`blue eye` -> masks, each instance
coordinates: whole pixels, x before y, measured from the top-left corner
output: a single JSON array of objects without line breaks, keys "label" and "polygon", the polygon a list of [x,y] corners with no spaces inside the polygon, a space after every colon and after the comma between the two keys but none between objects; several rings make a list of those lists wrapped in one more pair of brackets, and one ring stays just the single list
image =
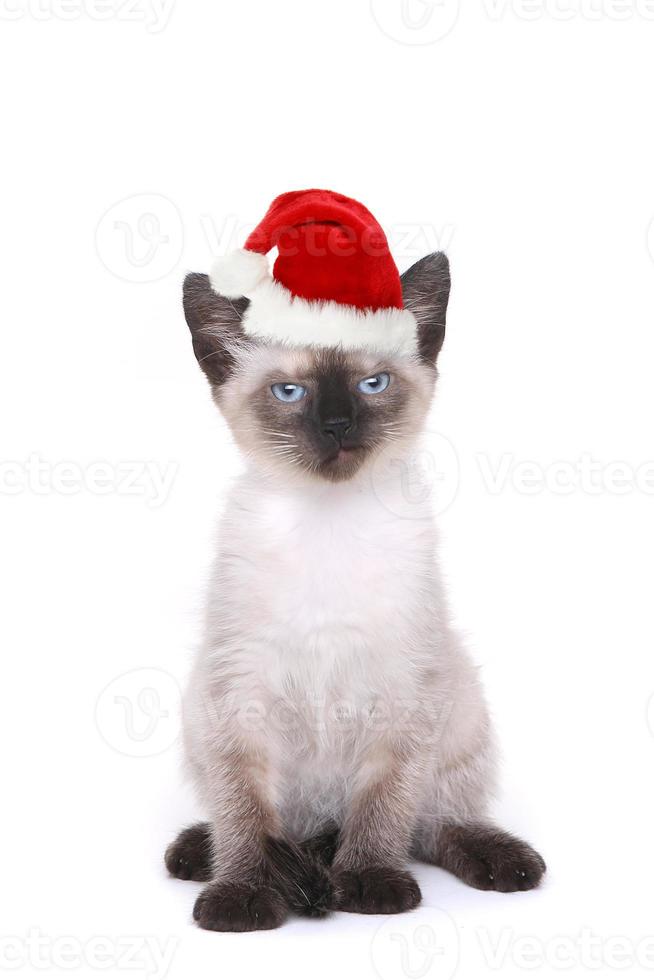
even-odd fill
[{"label": "blue eye", "polygon": [[360,391],[366,394],[376,394],[382,392],[387,389],[390,383],[390,375],[384,371],[376,375],[371,376],[360,381],[357,386]]},{"label": "blue eye", "polygon": [[272,393],[278,400],[289,403],[300,401],[306,394],[306,388],[292,383],[276,383],[271,386]]}]

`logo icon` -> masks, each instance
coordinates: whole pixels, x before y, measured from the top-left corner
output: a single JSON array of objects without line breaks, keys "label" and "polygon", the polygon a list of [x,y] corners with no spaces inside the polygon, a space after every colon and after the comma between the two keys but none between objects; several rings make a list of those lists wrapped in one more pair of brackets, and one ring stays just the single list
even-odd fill
[{"label": "logo icon", "polygon": [[393,40],[406,45],[429,45],[443,38],[451,32],[457,22],[459,14],[460,0],[371,0],[371,9],[373,17],[383,33]]},{"label": "logo icon", "polygon": [[443,434],[427,430],[420,446],[416,446],[409,456],[400,455],[389,458],[383,453],[374,463],[371,476],[372,487],[375,495],[388,511],[396,516],[407,519],[424,517],[426,513],[441,514],[450,506],[457,494],[459,483],[459,460],[453,445]]},{"label": "logo icon", "polygon": [[163,195],[149,193],[131,196],[116,203],[104,214],[96,229],[96,250],[102,262],[111,273],[124,280],[137,283],[153,282],[166,276],[176,267],[181,257],[183,245],[183,226],[181,217],[175,205]]},{"label": "logo icon", "polygon": [[157,668],[136,668],[121,675],[110,682],[101,693],[96,704],[95,720],[98,730],[106,743],[114,750],[125,755],[142,758],[157,755],[171,747],[179,735],[181,720],[181,694],[178,682],[170,673]]},{"label": "logo icon", "polygon": [[371,956],[373,967],[380,980],[421,980],[428,977],[436,977],[440,980],[451,980],[457,969],[459,961],[459,937],[456,924],[450,915],[438,908],[423,906],[401,919],[391,917],[374,934],[371,946]]}]

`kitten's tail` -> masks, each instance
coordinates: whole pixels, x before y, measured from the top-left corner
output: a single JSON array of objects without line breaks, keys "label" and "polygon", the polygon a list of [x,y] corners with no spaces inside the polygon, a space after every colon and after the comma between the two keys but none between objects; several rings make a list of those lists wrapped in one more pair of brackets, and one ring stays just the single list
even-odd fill
[{"label": "kitten's tail", "polygon": [[329,869],[336,850],[338,835],[337,829],[330,828],[320,835],[300,843],[295,843],[285,839],[267,837],[265,848],[269,864],[273,874],[275,885],[284,896],[291,910],[300,915],[315,917],[323,916],[331,906],[332,889]]}]

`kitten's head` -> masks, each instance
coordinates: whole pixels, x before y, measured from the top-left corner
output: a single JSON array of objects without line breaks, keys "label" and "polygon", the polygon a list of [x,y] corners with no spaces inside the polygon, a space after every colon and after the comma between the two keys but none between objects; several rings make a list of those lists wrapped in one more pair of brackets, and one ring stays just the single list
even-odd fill
[{"label": "kitten's head", "polygon": [[386,353],[369,348],[294,346],[247,334],[241,324],[248,307],[248,299],[228,299],[214,292],[206,275],[190,274],[184,283],[184,309],[191,332],[195,354],[212,387],[213,396],[224,415],[240,448],[263,466],[334,481],[348,480],[381,452],[403,442],[410,442],[420,431],[430,405],[436,374],[435,363],[443,341],[450,284],[448,261],[443,253],[435,253],[419,261],[401,277],[404,307],[414,314],[417,324],[417,352],[412,354]]}]

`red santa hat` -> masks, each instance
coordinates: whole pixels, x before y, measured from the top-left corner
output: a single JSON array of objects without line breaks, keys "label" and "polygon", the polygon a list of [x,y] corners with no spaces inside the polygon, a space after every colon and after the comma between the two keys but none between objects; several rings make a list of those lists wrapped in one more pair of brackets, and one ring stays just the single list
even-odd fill
[{"label": "red santa hat", "polygon": [[[307,190],[286,193],[275,199],[261,223],[250,234],[244,247],[216,260],[210,276],[214,290],[229,299],[245,296],[251,301],[242,321],[246,333],[297,346],[341,346],[410,354],[416,351],[417,324],[413,314],[403,308],[401,281],[384,232],[372,214],[361,203],[331,191]],[[278,253],[271,275],[266,254],[275,247]]]}]

